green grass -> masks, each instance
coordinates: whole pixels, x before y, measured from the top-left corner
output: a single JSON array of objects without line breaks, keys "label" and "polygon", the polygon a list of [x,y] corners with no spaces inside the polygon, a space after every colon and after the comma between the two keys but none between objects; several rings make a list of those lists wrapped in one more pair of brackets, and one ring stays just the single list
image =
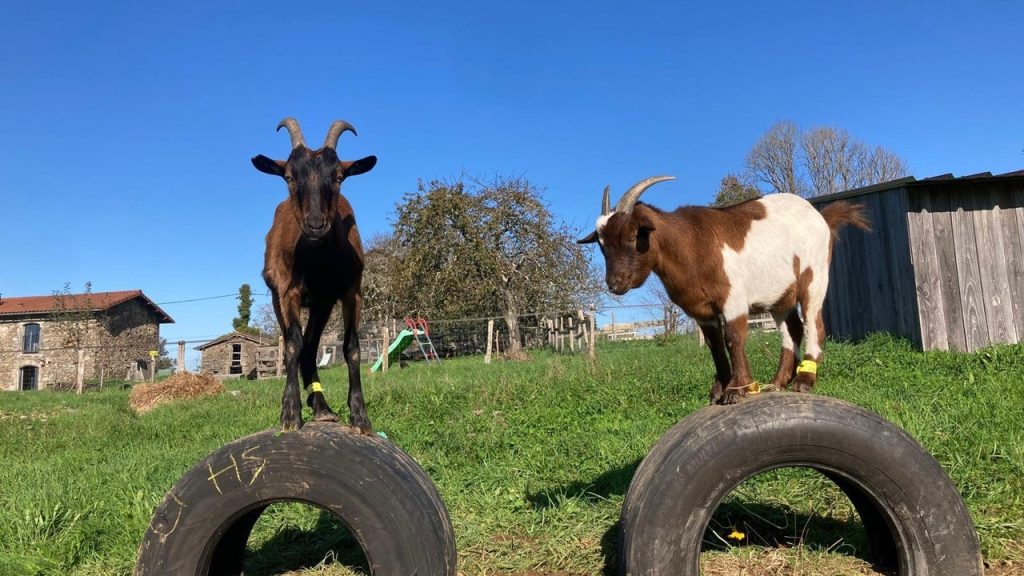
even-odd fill
[{"label": "green grass", "polygon": [[[466,574],[553,572],[600,574],[614,563],[615,526],[628,483],[636,466],[658,437],[684,416],[705,404],[712,373],[709,353],[685,337],[667,342],[613,343],[600,348],[598,361],[534,351],[530,361],[484,365],[479,357],[364,376],[370,414],[376,427],[418,460],[440,488],[456,528],[461,571]],[[0,574],[128,574],[153,509],[180,476],[209,452],[238,437],[274,426],[278,417],[281,381],[227,381],[231,394],[163,407],[139,417],[128,408],[126,391],[108,389],[83,395],[44,392],[0,394]],[[938,459],[967,500],[988,559],[1024,560],[1024,397],[1024,346],[993,348],[974,355],[914,352],[907,343],[876,335],[859,344],[829,343],[817,393],[839,397],[872,409],[909,431]],[[713,521],[709,543],[735,526],[746,527],[752,547],[717,546],[719,553],[734,558],[760,554],[758,546],[803,544],[808,554],[857,553],[863,542],[848,502],[814,475],[797,469],[765,474],[746,482]],[[266,575],[285,564],[315,573],[324,554],[349,539],[342,528],[316,510],[289,504],[260,519],[249,545]],[[748,349],[756,375],[765,381],[773,374],[778,352],[775,336],[754,337]],[[339,368],[322,374],[329,401],[340,407],[345,377]],[[281,559],[297,537],[303,558]],[[342,559],[359,573],[357,557]]]}]

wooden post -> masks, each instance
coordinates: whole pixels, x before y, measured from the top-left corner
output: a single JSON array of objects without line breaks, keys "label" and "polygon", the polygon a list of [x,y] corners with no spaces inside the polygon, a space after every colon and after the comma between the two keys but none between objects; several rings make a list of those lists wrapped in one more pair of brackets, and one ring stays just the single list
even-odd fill
[{"label": "wooden post", "polygon": [[491,363],[491,356],[493,340],[494,319],[488,320],[487,335],[487,347],[484,361],[486,365],[487,364]]},{"label": "wooden post", "polygon": [[388,352],[390,341],[389,343],[390,337],[389,330],[386,324],[383,328],[383,336],[382,359],[382,372],[387,372],[389,368],[389,352]]},{"label": "wooden post", "polygon": [[589,343],[589,357],[592,359],[596,358],[595,343],[597,338],[596,325],[596,307],[592,305],[590,311],[590,331],[591,335]]},{"label": "wooden post", "polygon": [[79,348],[77,352],[77,362],[76,385],[76,389],[77,393],[82,394],[84,387],[85,359],[84,349]]},{"label": "wooden post", "polygon": [[101,365],[100,372],[99,381],[99,385],[101,389],[104,387],[104,369]]},{"label": "wooden post", "polygon": [[575,334],[574,319],[570,316],[567,320],[569,346],[570,352],[575,352]]},{"label": "wooden post", "polygon": [[580,342],[579,348],[582,353],[585,344],[586,346],[588,342],[587,325],[583,311],[580,309],[577,310],[578,326],[578,339]]},{"label": "wooden post", "polygon": [[563,318],[559,317],[557,321],[557,326],[556,339],[557,337],[556,350],[561,353],[564,349],[564,343],[562,335],[563,327]]},{"label": "wooden post", "polygon": [[177,362],[177,366],[178,372],[187,372],[187,369],[185,365],[185,354],[186,356],[185,347],[185,341],[181,339],[178,343]]},{"label": "wooden post", "polygon": [[284,339],[283,335],[279,336],[278,343],[277,363],[276,370],[276,376],[280,378],[283,374],[284,360],[283,361],[284,353]]},{"label": "wooden post", "polygon": [[611,330],[610,339],[616,340],[615,316],[614,311],[610,311],[611,326]]},{"label": "wooden post", "polygon": [[495,352],[498,357],[500,357],[501,352],[500,345],[500,330],[496,330],[495,333]]}]

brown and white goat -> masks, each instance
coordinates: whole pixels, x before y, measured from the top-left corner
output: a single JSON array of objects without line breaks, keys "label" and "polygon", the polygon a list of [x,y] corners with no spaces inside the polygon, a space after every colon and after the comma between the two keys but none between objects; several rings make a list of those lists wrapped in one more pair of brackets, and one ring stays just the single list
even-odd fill
[{"label": "brown and white goat", "polygon": [[[642,285],[652,271],[661,279],[670,298],[698,323],[710,347],[717,373],[710,392],[711,403],[730,404],[745,396],[753,381],[745,352],[748,314],[767,311],[772,315],[783,337],[778,371],[770,383],[777,387],[809,392],[816,382],[816,366],[821,361],[824,330],[822,307],[827,289],[832,244],[841,226],[850,224],[866,230],[870,229],[860,206],[837,201],[818,212],[807,200],[792,194],[773,194],[725,208],[681,207],[669,213],[637,201],[651,185],[675,178],[662,175],[644,180],[630,188],[612,211],[606,187],[595,231],[578,243],[598,242],[606,262],[606,281],[610,291],[619,296]],[[798,367],[796,357],[803,337],[807,337],[803,360]]]},{"label": "brown and white goat", "polygon": [[[348,403],[351,423],[365,433],[372,432],[361,389],[358,328],[362,305],[361,285],[364,257],[352,207],[339,190],[344,178],[368,172],[378,161],[373,155],[354,161],[340,161],[335,150],[339,137],[346,131],[357,132],[348,122],[335,121],[330,128],[322,147],[316,151],[306,147],[300,127],[294,119],[288,117],[277,126],[288,130],[292,148],[287,160],[274,160],[262,155],[252,158],[253,165],[262,172],[282,177],[287,183],[289,198],[278,205],[271,228],[267,236],[263,276],[272,294],[274,308],[285,342],[284,359],[286,378],[280,421],[283,429],[298,429],[302,427],[301,398],[298,382],[299,369],[305,387],[312,390],[306,399],[316,421],[338,421],[337,417],[326,402],[319,379],[316,361],[320,338],[336,302],[342,302],[345,327],[343,350],[349,377]],[[304,332],[299,324],[301,307],[309,307],[308,319]]]}]

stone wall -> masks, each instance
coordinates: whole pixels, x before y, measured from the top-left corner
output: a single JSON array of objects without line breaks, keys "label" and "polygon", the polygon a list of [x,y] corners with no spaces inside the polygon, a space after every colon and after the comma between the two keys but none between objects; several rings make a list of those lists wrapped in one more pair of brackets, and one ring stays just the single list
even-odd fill
[{"label": "stone wall", "polygon": [[[73,387],[77,372],[77,350],[66,347],[68,326],[45,318],[40,319],[0,320],[0,390],[18,390],[20,369],[25,366],[35,366],[38,371],[38,385],[40,389],[53,387],[64,388]],[[85,380],[98,380],[101,369],[106,380],[120,380],[126,377],[130,364],[137,360],[149,361],[148,351],[159,345],[159,324],[151,311],[136,299],[119,305],[83,323],[85,351]],[[40,350],[36,353],[23,353],[22,342],[25,324],[35,323],[40,325]]]},{"label": "stone wall", "polygon": [[256,366],[256,357],[259,345],[247,339],[240,337],[235,337],[202,350],[200,372],[217,376],[229,376],[234,344],[241,344],[241,374],[234,375],[248,375]]}]

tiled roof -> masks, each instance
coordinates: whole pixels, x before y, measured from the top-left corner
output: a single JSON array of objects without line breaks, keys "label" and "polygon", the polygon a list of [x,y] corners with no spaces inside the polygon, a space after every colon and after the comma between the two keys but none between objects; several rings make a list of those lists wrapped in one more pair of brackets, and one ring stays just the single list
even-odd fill
[{"label": "tiled roof", "polygon": [[[138,299],[160,317],[160,323],[174,323],[173,319],[158,306],[154,303],[140,290],[101,292],[86,294],[73,294],[65,296],[64,305],[67,311],[104,311],[134,299]],[[9,316],[40,316],[50,314],[56,311],[57,305],[57,296],[53,295],[45,296],[13,297],[0,296],[0,317]]]}]

